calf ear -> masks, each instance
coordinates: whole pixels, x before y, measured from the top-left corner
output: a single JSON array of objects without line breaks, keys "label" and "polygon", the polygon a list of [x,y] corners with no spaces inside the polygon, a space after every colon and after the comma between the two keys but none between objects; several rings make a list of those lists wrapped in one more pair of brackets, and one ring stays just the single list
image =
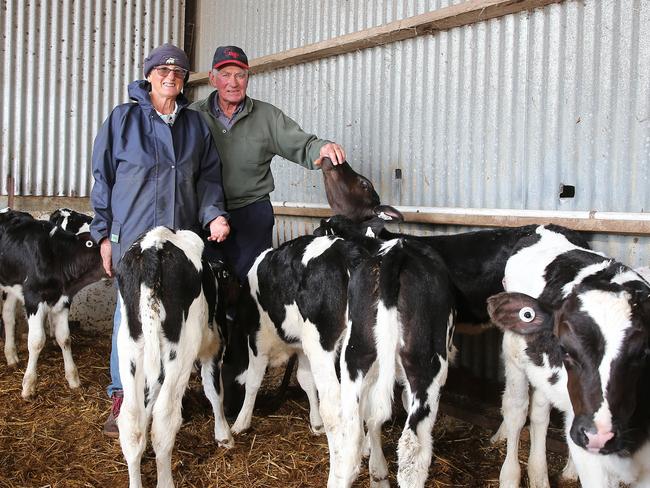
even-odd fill
[{"label": "calf ear", "polygon": [[642,324],[646,330],[650,331],[650,296],[648,293],[647,289],[636,293],[633,300],[633,309],[637,310],[639,311],[640,319]]},{"label": "calf ear", "polygon": [[319,226],[314,229],[313,234],[314,235],[318,237],[324,236],[327,235],[327,231],[328,225],[327,227],[328,221],[325,219],[321,219],[320,224]]},{"label": "calf ear", "polygon": [[373,213],[378,217],[386,221],[395,222],[403,222],[404,218],[403,214],[393,207],[388,205],[379,205],[373,209]]},{"label": "calf ear", "polygon": [[504,292],[490,297],[487,302],[488,308],[488,312],[492,320],[497,326],[505,331],[510,331],[518,334],[527,335],[538,333],[548,327],[549,322],[549,314],[542,310],[537,300],[527,295],[520,293],[512,293]]}]

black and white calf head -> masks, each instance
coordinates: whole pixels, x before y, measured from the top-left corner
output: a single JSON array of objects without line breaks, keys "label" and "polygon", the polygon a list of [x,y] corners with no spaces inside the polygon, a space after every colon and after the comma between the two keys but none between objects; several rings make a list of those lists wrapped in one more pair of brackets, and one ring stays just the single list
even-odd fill
[{"label": "black and white calf head", "polygon": [[347,162],[335,166],[329,158],[323,158],[321,167],[325,185],[327,200],[335,214],[341,214],[357,223],[375,217],[379,217],[387,221],[403,221],[403,215],[396,209],[390,206],[380,204],[380,199],[372,184],[368,178],[355,172]]},{"label": "black and white calf head", "polygon": [[650,372],[650,287],[640,279],[621,285],[610,282],[592,283],[579,286],[564,300],[562,306],[554,312],[549,312],[535,299],[521,293],[499,293],[488,300],[488,311],[493,321],[502,329],[524,336],[528,344],[527,355],[546,354],[551,367],[561,361],[567,372],[567,387],[574,415],[570,433],[572,440],[578,445],[592,452],[603,454],[617,453],[624,454],[634,450],[646,438],[650,415],[648,408]]}]

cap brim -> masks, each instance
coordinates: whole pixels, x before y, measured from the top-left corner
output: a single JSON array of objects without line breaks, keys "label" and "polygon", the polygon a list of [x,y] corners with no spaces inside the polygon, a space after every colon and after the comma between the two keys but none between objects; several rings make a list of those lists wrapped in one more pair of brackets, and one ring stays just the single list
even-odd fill
[{"label": "cap brim", "polygon": [[240,67],[244,69],[249,69],[249,67],[247,64],[240,61],[234,60],[224,60],[213,65],[213,69],[218,69],[223,66],[228,65],[235,65]]}]

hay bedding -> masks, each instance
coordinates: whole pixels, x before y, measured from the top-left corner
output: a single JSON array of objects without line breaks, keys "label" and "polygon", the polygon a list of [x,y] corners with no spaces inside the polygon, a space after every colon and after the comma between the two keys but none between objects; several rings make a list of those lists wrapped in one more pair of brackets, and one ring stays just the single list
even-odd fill
[{"label": "hay bedding", "polygon": [[[40,357],[37,395],[31,402],[25,402],[20,397],[22,377],[27,356],[25,335],[18,334],[20,368],[11,370],[4,364],[0,365],[0,488],[29,487],[93,487],[128,486],[128,474],[118,441],[107,438],[101,433],[110,405],[104,390],[108,381],[109,333],[78,329],[73,331],[73,352],[79,371],[82,387],[75,391],[69,389],[65,380],[60,350],[53,340],[49,340]],[[236,448],[226,451],[216,447],[212,439],[213,425],[208,402],[202,394],[199,379],[194,375],[184,402],[184,423],[177,437],[173,457],[173,476],[178,487],[283,487],[325,487],[327,482],[328,456],[326,436],[313,436],[309,430],[306,398],[295,385],[291,387],[286,401],[275,414],[264,417],[256,409],[251,431],[236,438]],[[434,430],[434,457],[426,487],[497,486],[500,463],[505,455],[503,446],[493,446],[488,442],[491,432],[441,414]],[[391,471],[391,485],[396,486],[394,477],[396,470],[395,448],[404,420],[401,414],[384,428],[384,445]],[[142,465],[144,486],[155,486],[155,458],[150,446],[145,453]],[[276,371],[264,385],[257,404],[264,401],[279,383],[282,371]],[[548,455],[553,486],[558,486],[556,478],[565,461],[558,455]],[[367,469],[363,468],[355,487],[369,486]]]}]

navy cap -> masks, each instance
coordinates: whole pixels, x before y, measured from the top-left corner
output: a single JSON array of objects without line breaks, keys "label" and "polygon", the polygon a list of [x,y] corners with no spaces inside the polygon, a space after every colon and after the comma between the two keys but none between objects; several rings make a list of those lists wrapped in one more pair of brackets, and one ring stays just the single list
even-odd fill
[{"label": "navy cap", "polygon": [[245,69],[249,69],[248,60],[246,55],[242,49],[236,46],[221,46],[216,49],[213,57],[213,61],[212,65],[213,69],[217,69],[225,65],[233,64]]},{"label": "navy cap", "polygon": [[148,76],[152,69],[158,66],[167,64],[181,67],[189,72],[190,68],[189,60],[186,53],[181,49],[169,43],[166,43],[152,50],[149,55],[145,58],[144,63],[143,70],[145,78]]}]

